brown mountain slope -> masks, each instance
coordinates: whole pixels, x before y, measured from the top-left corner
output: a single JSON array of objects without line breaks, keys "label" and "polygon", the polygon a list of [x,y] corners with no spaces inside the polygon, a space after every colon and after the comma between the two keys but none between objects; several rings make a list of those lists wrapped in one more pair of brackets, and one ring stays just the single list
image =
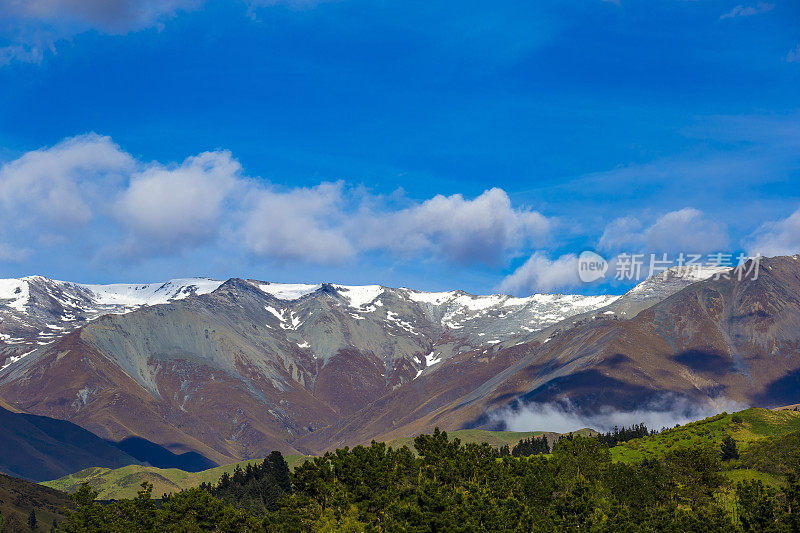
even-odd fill
[{"label": "brown mountain slope", "polygon": [[321,431],[302,438],[296,445],[310,450],[408,435],[438,426],[449,430],[492,425],[491,414],[510,405],[553,402],[567,398],[576,409],[589,413],[607,407],[628,411],[668,399],[685,398],[697,403],[723,399],[767,407],[796,403],[800,397],[800,260],[793,256],[764,260],[757,280],[713,279],[694,284],[628,320],[597,317],[554,335],[542,344],[533,342],[507,348],[478,350],[450,360],[446,365],[416,382],[400,388],[362,410]]},{"label": "brown mountain slope", "polygon": [[[281,299],[281,288],[251,280],[230,279],[213,292],[162,305],[147,307],[122,315],[107,315],[17,360],[0,371],[0,392],[10,403],[31,412],[70,420],[108,439],[119,440],[135,435],[180,452],[195,450],[217,463],[266,455],[274,449],[289,453],[296,452],[294,441],[368,406],[444,359],[457,357],[478,345],[507,338],[529,337],[558,318],[613,301],[615,297],[550,296],[517,300],[501,295],[478,297],[459,292],[431,294],[376,286],[352,287],[321,285],[307,294]],[[467,391],[455,381],[456,392],[436,398],[431,405],[441,405]]]},{"label": "brown mountain slope", "polygon": [[[500,296],[479,298],[459,293],[416,295],[404,289],[322,287],[294,300],[278,300],[256,282],[231,279],[213,293],[100,319],[14,363],[1,373],[0,396],[28,412],[67,419],[110,439],[139,436],[179,452],[194,450],[219,463],[267,455],[270,450],[315,452],[339,445],[406,436],[439,426],[449,430],[491,425],[495,411],[521,403],[551,402],[566,398],[585,413],[605,407],[633,410],[665,395],[700,402],[723,396],[738,402],[767,406],[797,403],[800,336],[800,258],[765,259],[758,280],[709,280],[677,287],[675,295],[652,279],[646,302],[640,297],[621,314],[605,306],[539,330],[528,327],[533,317],[519,310],[538,303],[536,297],[524,304]],[[545,296],[548,313],[571,297]]]},{"label": "brown mountain slope", "polygon": [[[52,345],[20,379],[10,381],[2,387],[4,396],[29,412],[62,418],[86,428],[104,438],[117,441],[136,436],[158,443],[176,453],[196,451],[220,465],[245,455],[264,453],[276,449],[289,453],[295,451],[284,435],[287,431],[271,412],[271,403],[255,401],[251,392],[243,389],[242,383],[215,369],[178,359],[170,361],[157,376],[159,390],[180,391],[170,396],[154,395],[82,339],[78,331]],[[280,395],[273,393],[274,404],[291,403],[294,410],[309,410],[313,421],[321,425],[319,415],[332,417],[332,411],[312,398],[304,390],[289,391]],[[252,442],[258,445],[254,452],[243,452]],[[193,401],[186,402],[188,394],[193,394]]]}]

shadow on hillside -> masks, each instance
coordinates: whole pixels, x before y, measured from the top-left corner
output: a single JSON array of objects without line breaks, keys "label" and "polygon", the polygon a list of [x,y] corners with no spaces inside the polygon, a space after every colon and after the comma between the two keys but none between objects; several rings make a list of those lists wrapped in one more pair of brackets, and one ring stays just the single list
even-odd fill
[{"label": "shadow on hillside", "polygon": [[791,405],[800,402],[800,369],[797,369],[769,383],[764,389],[764,391],[756,396],[756,405],[768,407],[776,407],[786,405]]},{"label": "shadow on hillside", "polygon": [[197,472],[218,466],[215,462],[196,452],[188,452],[181,454],[176,454],[162,446],[140,437],[130,437],[118,442],[106,441],[110,444],[138,460],[159,468],[176,468],[190,472]]},{"label": "shadow on hillside", "polygon": [[711,373],[718,375],[723,375],[732,372],[734,368],[733,360],[727,355],[711,350],[691,349],[680,353],[674,357],[677,362],[696,372]]}]

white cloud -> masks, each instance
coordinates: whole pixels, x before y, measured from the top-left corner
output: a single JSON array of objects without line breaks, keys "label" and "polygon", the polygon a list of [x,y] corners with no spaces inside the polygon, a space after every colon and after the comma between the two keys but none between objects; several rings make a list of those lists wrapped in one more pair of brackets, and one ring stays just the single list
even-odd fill
[{"label": "white cloud", "polygon": [[790,255],[800,253],[800,208],[786,218],[775,222],[765,223],[755,233],[748,244],[748,254],[753,255],[759,253],[765,256]]},{"label": "white cloud", "polygon": [[631,216],[615,219],[607,225],[598,243],[598,248],[602,250],[621,250],[633,243],[641,241],[643,237],[642,230],[642,224],[640,220]]},{"label": "white cloud", "polygon": [[493,188],[470,200],[459,194],[448,196],[438,195],[417,205],[391,213],[363,214],[359,225],[366,230],[361,237],[361,245],[368,249],[388,249],[405,255],[422,253],[429,253],[452,262],[495,264],[502,262],[506,254],[527,244],[542,244],[550,230],[551,222],[535,210],[514,208],[508,195],[502,189]]},{"label": "white cloud", "polygon": [[6,243],[0,242],[0,262],[11,262],[13,263],[22,262],[28,259],[32,254],[32,249],[25,247],[18,247],[10,245]]},{"label": "white cloud", "polygon": [[339,183],[323,183],[315,187],[293,189],[282,192],[269,189],[258,192],[252,209],[247,215],[243,230],[244,242],[248,249],[256,255],[272,259],[316,262],[321,263],[341,262],[351,257],[356,251],[342,230],[343,209],[343,185]]},{"label": "white cloud", "polygon": [[687,207],[683,209],[665,214],[644,231],[645,241],[650,250],[662,252],[670,252],[681,251],[702,253],[723,250],[729,245],[729,239],[725,227],[721,224],[705,219],[699,210]]},{"label": "white cloud", "polygon": [[88,224],[94,214],[92,205],[98,198],[107,194],[108,189],[121,181],[123,174],[132,170],[135,163],[132,157],[123,151],[107,137],[88,134],[67,139],[51,147],[28,152],[21,157],[0,167],[0,205],[3,209],[0,219],[8,226],[26,226],[32,224],[64,230]]},{"label": "white cloud", "polygon": [[[383,253],[406,259],[424,258],[456,263],[502,264],[528,246],[540,244],[547,238],[551,221],[529,208],[515,208],[505,191],[491,188],[472,200],[457,194],[416,202],[395,198],[406,203],[401,209],[386,203],[389,199],[337,182],[302,188],[277,188],[259,179],[246,176],[230,151],[209,151],[188,157],[181,163],[144,162],[128,154],[107,137],[89,134],[68,138],[51,147],[34,150],[0,167],[0,221],[5,232],[0,239],[19,250],[33,242],[41,247],[68,246],[78,249],[88,258],[94,256],[104,261],[142,259],[154,256],[176,255],[214,243],[248,256],[269,261],[289,261],[327,264],[344,262],[366,252]],[[9,251],[0,260],[13,260]]]},{"label": "white cloud", "polygon": [[228,151],[204,152],[186,159],[183,163],[177,166],[150,165],[132,176],[129,185],[114,206],[114,216],[128,232],[128,238],[123,247],[123,255],[132,256],[144,253],[171,253],[205,243],[216,234],[224,202],[233,189],[242,184],[240,176],[241,167]]},{"label": "white cloud", "polygon": [[54,51],[57,42],[89,30],[110,34],[122,34],[156,26],[179,11],[194,9],[202,5],[203,0],[5,0],[0,3],[0,19],[6,20],[9,34],[5,35],[13,44],[0,48],[0,67],[14,60],[33,63],[40,62],[47,50]]},{"label": "white cloud", "polygon": [[6,0],[0,6],[0,12],[4,17],[19,20],[35,21],[47,25],[63,25],[72,24],[112,33],[122,33],[154,25],[164,17],[172,16],[179,10],[196,8],[202,4],[202,0]]},{"label": "white cloud", "polygon": [[500,288],[501,292],[518,295],[527,295],[537,292],[549,292],[557,288],[576,286],[580,284],[578,268],[578,257],[574,254],[566,254],[552,261],[546,253],[537,251],[522,265],[502,281]]},{"label": "white cloud", "polygon": [[630,411],[622,411],[606,406],[596,406],[591,414],[582,412],[568,401],[543,404],[530,404],[517,409],[503,409],[493,415],[493,420],[504,422],[507,429],[511,431],[551,431],[563,433],[585,428],[589,428],[605,432],[617,427],[629,427],[635,424],[643,423],[650,429],[658,430],[712,416],[724,411],[733,412],[744,409],[748,406],[723,397],[709,399],[705,402],[692,402],[684,398],[670,395],[663,395],[638,409]]},{"label": "white cloud", "polygon": [[744,17],[751,16],[768,12],[775,8],[775,4],[764,2],[758,2],[757,4],[748,6],[742,5],[737,5],[730,11],[720,16],[720,19],[728,19],[738,17]]},{"label": "white cloud", "polygon": [[682,209],[664,214],[647,227],[635,217],[625,217],[616,219],[607,225],[597,245],[607,251],[662,253],[684,252],[689,253],[704,253],[718,251],[724,251],[730,242],[725,225],[704,218],[702,211],[687,207]]}]

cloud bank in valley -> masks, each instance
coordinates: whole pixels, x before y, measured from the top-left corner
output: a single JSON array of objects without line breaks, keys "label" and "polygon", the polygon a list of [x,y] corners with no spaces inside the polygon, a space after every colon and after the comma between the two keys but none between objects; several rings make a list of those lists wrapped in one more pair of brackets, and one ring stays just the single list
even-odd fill
[{"label": "cloud bank in valley", "polygon": [[591,413],[582,412],[568,401],[552,403],[540,403],[502,409],[492,414],[492,421],[497,424],[501,424],[509,431],[549,431],[563,433],[585,428],[590,428],[603,432],[611,430],[615,426],[620,427],[643,423],[650,429],[658,430],[704,418],[726,411],[730,412],[745,409],[747,406],[725,398],[717,398],[704,403],[692,401],[684,398],[665,395],[637,409],[629,411],[621,411],[608,406],[602,407]]}]

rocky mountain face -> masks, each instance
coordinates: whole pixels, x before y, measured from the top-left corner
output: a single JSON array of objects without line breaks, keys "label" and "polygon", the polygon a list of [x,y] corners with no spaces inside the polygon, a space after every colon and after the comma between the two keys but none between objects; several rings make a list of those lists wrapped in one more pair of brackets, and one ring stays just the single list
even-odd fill
[{"label": "rocky mountain face", "polygon": [[[496,424],[492,413],[520,402],[546,402],[568,397],[579,408],[638,406],[667,391],[699,401],[724,394],[734,400],[764,404],[789,398],[798,365],[800,262],[797,258],[777,258],[763,262],[759,280],[704,279],[715,272],[680,276],[672,273],[652,278],[623,296],[534,295],[528,298],[470,295],[459,291],[432,293],[375,286],[293,285],[234,279],[225,282],[175,283],[177,292],[167,291],[157,305],[137,302],[135,309],[97,316],[87,311],[98,304],[83,303],[85,323],[49,340],[39,340],[39,324],[65,314],[62,297],[8,298],[9,289],[0,289],[0,332],[0,350],[9,353],[22,338],[33,351],[11,354],[0,372],[0,397],[29,412],[69,420],[113,441],[138,436],[180,453],[194,451],[217,463],[266,455],[270,450],[316,452],[332,446],[362,442],[377,437],[397,437],[438,426],[449,429]],[[21,324],[34,324],[35,335],[25,338]],[[0,287],[13,286],[14,280],[4,280]]]},{"label": "rocky mountain face", "polygon": [[[571,318],[541,332],[538,338],[521,345],[495,347],[466,352],[412,387],[396,390],[354,415],[341,420],[319,432],[303,437],[296,445],[310,449],[327,448],[351,442],[410,434],[436,426],[449,429],[464,427],[502,428],[504,411],[524,406],[535,411],[537,406],[568,400],[572,408],[587,415],[608,408],[625,411],[650,408],[668,410],[683,406],[734,401],[741,404],[773,407],[797,402],[800,383],[800,256],[771,258],[762,262],[758,279],[709,279],[689,284],[645,308],[628,320],[623,318],[632,298],[639,300],[643,287],[636,288],[606,308]],[[644,289],[658,280],[644,281]]]},{"label": "rocky mountain face", "polygon": [[[506,342],[521,342],[566,317],[612,303],[617,296],[536,295],[529,298],[470,295],[459,291],[432,293],[375,286],[291,285],[232,279],[204,294],[191,284],[177,284],[179,297],[191,291],[192,297],[174,298],[171,291],[161,298],[173,301],[153,306],[136,300],[137,310],[111,309],[122,314],[107,314],[91,320],[99,305],[85,299],[65,312],[62,293],[13,300],[5,306],[4,326],[14,342],[38,343],[33,350],[9,358],[0,374],[1,395],[27,411],[70,420],[108,439],[120,440],[133,435],[170,446],[176,452],[197,451],[216,462],[258,456],[275,448],[294,452],[293,441],[355,412],[389,392],[422,377],[461,353]],[[42,340],[38,326],[78,308],[87,324],[52,340]],[[27,280],[29,295],[42,287],[57,291],[74,285],[38,279]],[[22,323],[33,333],[26,339],[22,334]]]},{"label": "rocky mountain face", "polygon": [[32,276],[19,279],[0,279],[0,369],[39,347],[44,346],[104,314],[120,314],[129,312],[143,306],[170,302],[196,294],[203,294],[215,290],[222,282],[202,278],[172,280],[166,283],[130,285],[90,285],[51,280],[41,276]]}]

